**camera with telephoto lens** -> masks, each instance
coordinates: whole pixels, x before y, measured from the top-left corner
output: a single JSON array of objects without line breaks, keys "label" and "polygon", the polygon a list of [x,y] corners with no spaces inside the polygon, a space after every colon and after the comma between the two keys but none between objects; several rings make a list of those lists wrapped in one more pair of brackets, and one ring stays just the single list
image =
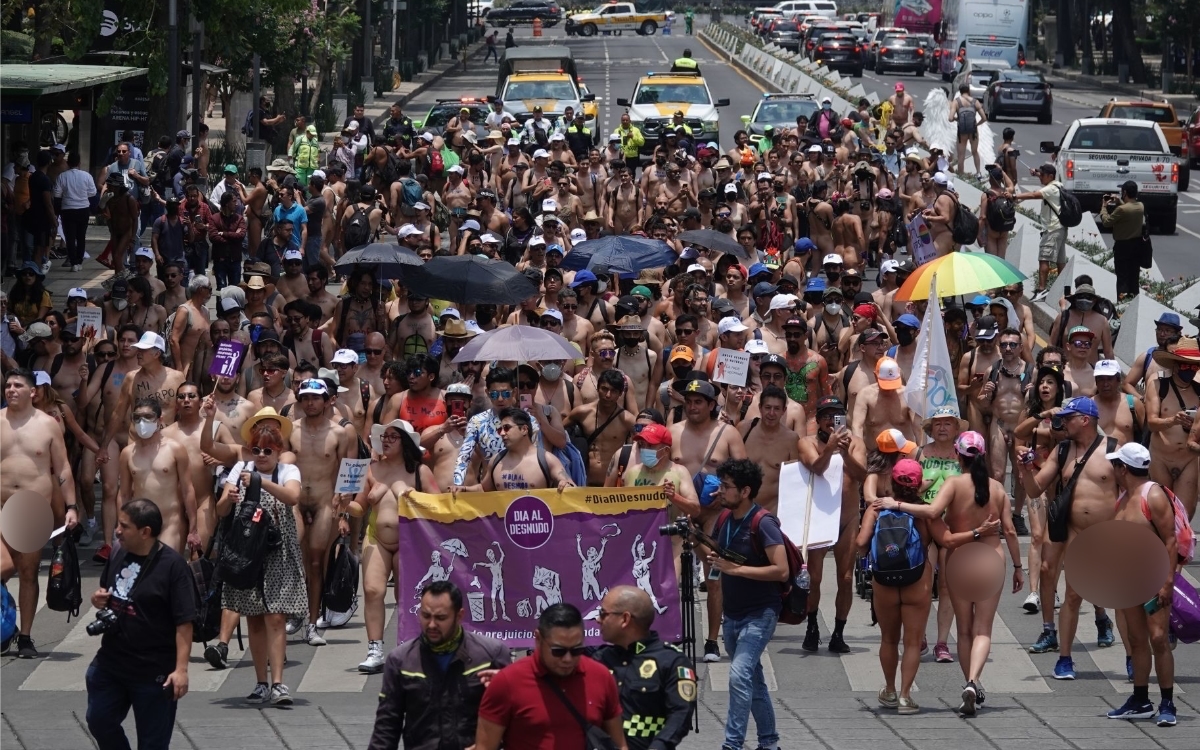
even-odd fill
[{"label": "camera with telephoto lens", "polygon": [[111,609],[107,607],[96,612],[96,619],[85,627],[87,635],[94,637],[104,634],[114,628],[118,622],[118,615]]},{"label": "camera with telephoto lens", "polygon": [[674,521],[666,525],[659,527],[659,534],[663,536],[678,536],[685,539],[691,532],[691,525],[687,518],[679,518]]}]

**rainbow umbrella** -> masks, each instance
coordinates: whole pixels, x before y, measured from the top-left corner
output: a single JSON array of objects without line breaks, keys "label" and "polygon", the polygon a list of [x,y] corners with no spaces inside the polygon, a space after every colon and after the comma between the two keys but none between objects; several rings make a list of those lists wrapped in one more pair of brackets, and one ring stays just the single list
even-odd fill
[{"label": "rainbow umbrella", "polygon": [[994,255],[984,253],[958,251],[921,265],[908,277],[896,293],[895,298],[903,301],[928,299],[932,278],[936,275],[936,295],[941,298],[972,294],[1009,285],[1023,281],[1027,276],[1012,264]]}]

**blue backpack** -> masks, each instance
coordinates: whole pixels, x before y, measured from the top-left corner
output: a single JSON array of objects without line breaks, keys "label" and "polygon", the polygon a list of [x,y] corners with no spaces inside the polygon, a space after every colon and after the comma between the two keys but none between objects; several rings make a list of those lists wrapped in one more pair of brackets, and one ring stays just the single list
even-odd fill
[{"label": "blue backpack", "polygon": [[410,178],[403,178],[401,181],[403,190],[402,195],[403,202],[405,206],[411,207],[423,200],[423,192],[420,184],[417,180]]},{"label": "blue backpack", "polygon": [[16,607],[14,599],[4,584],[0,584],[0,640],[5,650],[16,633]]},{"label": "blue backpack", "polygon": [[870,545],[868,556],[874,579],[882,585],[894,587],[903,587],[919,581],[924,573],[926,561],[926,550],[917,527],[915,517],[900,511],[884,510],[879,513]]}]

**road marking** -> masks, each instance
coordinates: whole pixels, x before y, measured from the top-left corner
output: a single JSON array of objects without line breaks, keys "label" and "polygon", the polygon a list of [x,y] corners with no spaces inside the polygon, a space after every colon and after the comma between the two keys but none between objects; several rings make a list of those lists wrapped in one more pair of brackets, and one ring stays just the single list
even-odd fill
[{"label": "road marking", "polygon": [[1181,231],[1185,232],[1199,239],[1200,239],[1200,233],[1187,228],[1188,227],[1181,226],[1177,224],[1177,229]]},{"label": "road marking", "polygon": [[[702,665],[706,668],[702,676],[701,687],[713,692],[729,692],[730,655],[724,652],[724,645],[722,640],[722,661],[714,663],[702,662],[703,652],[703,641],[707,633],[707,597],[701,594],[697,596],[697,606],[699,610],[696,627],[697,653],[697,667]],[[769,692],[777,692],[779,688],[769,651],[764,650],[760,661],[763,668],[766,685]]]},{"label": "road marking", "polygon": [[86,632],[87,625],[94,621],[97,610],[89,605],[76,624],[52,651],[60,658],[43,660],[26,679],[18,689],[24,691],[86,691],[86,665],[90,664],[100,645],[101,637],[91,637]]},{"label": "road marking", "polygon": [[1182,192],[1184,193],[1180,193],[1181,196],[1189,198],[1199,203],[1200,203],[1200,195],[1187,192]]},{"label": "road marking", "polygon": [[[755,80],[737,64],[731,61],[725,63],[736,73],[761,93],[766,93],[768,90]],[[724,62],[726,61],[721,56],[718,50],[701,37],[696,37],[707,47]]]},{"label": "road marking", "polygon": [[1055,120],[1054,123],[1058,125],[1063,125],[1063,121],[1059,120]]},{"label": "road marking", "polygon": [[[298,688],[299,693],[362,692],[369,675],[357,671],[357,664],[366,654],[365,601],[360,604],[359,609],[344,628],[326,630],[323,635],[328,645],[314,648],[302,643],[298,647],[304,649],[313,648],[310,663]],[[388,642],[387,633],[395,633],[395,605],[389,602],[387,616],[384,628],[384,641]]]}]

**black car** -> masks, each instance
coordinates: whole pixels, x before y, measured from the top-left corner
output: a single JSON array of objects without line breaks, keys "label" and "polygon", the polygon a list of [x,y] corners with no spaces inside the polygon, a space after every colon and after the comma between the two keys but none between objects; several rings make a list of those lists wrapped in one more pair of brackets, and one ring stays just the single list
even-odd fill
[{"label": "black car", "polygon": [[831,70],[848,71],[854,77],[862,77],[865,62],[862,46],[854,35],[847,33],[837,33],[822,35],[817,41],[811,56],[814,60]]},{"label": "black car", "polygon": [[1051,91],[1051,84],[1047,83],[1040,73],[1029,71],[1007,69],[992,72],[982,99],[983,106],[990,121],[1002,116],[1037,117],[1040,124],[1048,124],[1052,122],[1053,97]]},{"label": "black car", "polygon": [[509,6],[501,8],[494,8],[487,14],[487,24],[499,27],[505,27],[511,25],[530,24],[536,19],[540,19],[545,27],[552,27],[560,22],[563,17],[562,8],[555,2],[549,2],[545,0],[513,0]]},{"label": "black car", "polygon": [[928,53],[918,39],[906,36],[886,36],[880,42],[874,63],[874,70],[881,74],[887,71],[897,71],[914,72],[918,76],[924,76],[926,65],[925,57]]},{"label": "black car", "polygon": [[436,135],[441,135],[450,119],[458,115],[463,108],[470,110],[470,118],[474,126],[474,130],[480,142],[487,137],[489,130],[483,125],[490,111],[489,105],[486,98],[464,98],[462,99],[438,99],[428,112],[423,120],[413,120],[413,126],[420,131],[428,131]]}]

